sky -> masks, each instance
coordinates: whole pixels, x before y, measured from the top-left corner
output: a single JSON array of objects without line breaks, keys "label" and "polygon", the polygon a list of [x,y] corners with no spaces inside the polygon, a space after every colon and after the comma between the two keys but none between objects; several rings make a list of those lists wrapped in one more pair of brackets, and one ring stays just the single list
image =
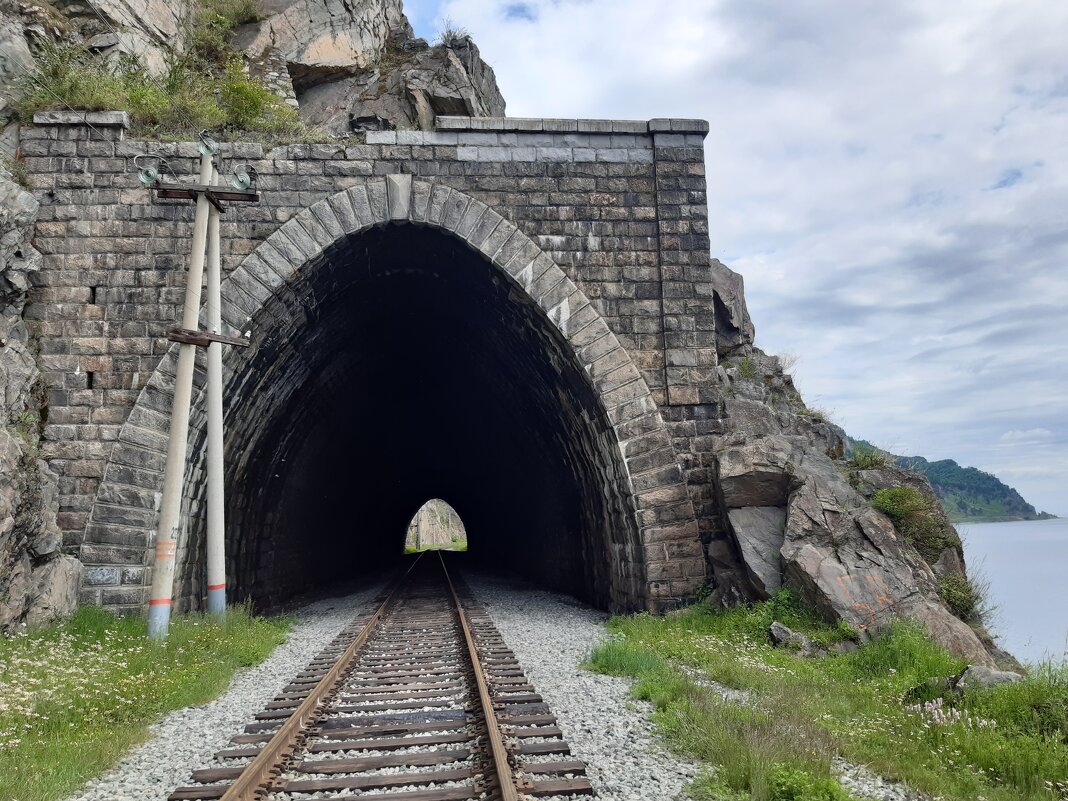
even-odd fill
[{"label": "sky", "polygon": [[996,474],[1041,509],[1068,516],[1068,3],[1061,0],[665,0],[405,0],[416,33],[432,39],[445,19],[470,31],[496,75],[511,116],[616,118],[699,117],[712,123],[706,149],[712,253],[744,276],[748,305],[762,350],[796,357],[795,379],[809,405],[822,408],[851,434],[900,454],[955,460]]}]

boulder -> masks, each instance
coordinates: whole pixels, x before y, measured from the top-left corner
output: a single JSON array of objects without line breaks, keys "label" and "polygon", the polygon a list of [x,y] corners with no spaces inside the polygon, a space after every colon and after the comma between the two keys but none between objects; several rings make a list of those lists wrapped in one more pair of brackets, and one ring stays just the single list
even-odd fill
[{"label": "boulder", "polygon": [[252,60],[259,60],[265,51],[274,50],[286,61],[299,66],[358,70],[370,67],[382,58],[393,34],[399,31],[411,35],[411,28],[403,12],[401,0],[364,0],[356,4],[339,0],[298,0],[265,6],[274,13],[262,21],[245,26],[237,32],[236,43]]},{"label": "boulder", "polygon": [[937,560],[932,564],[932,568],[937,576],[942,577],[950,575],[955,575],[964,576],[966,573],[964,562],[957,548],[953,547],[946,547]]},{"label": "boulder", "polygon": [[728,510],[728,520],[743,563],[750,581],[761,598],[768,598],[781,588],[782,578],[782,568],[781,549],[784,543],[786,516],[785,507],[746,507]]},{"label": "boulder", "polygon": [[414,40],[417,44],[400,52],[395,58],[353,75],[329,80],[316,80],[305,72],[295,86],[302,117],[314,124],[340,134],[354,130],[405,129],[434,130],[436,115],[487,116],[505,116],[505,105],[492,70],[481,58],[477,48],[469,39],[453,46],[428,47],[422,40]]},{"label": "boulder", "polygon": [[[916,620],[935,638],[956,654],[975,663],[989,665],[993,662],[974,631],[950,612],[938,595],[938,582],[933,572],[915,550],[902,541],[887,518],[867,506],[845,483],[809,473],[802,487],[792,494],[788,508],[783,548],[784,584],[797,591],[804,602],[821,612],[828,621],[844,620],[865,637],[885,630],[896,617]],[[809,468],[820,459],[809,459]]]},{"label": "boulder", "polygon": [[[0,11],[0,95],[9,96],[20,79],[34,68],[35,60],[30,50],[22,21],[17,17]],[[0,98],[0,106],[5,101]]]},{"label": "boulder", "polygon": [[785,440],[777,437],[762,437],[743,445],[726,448],[716,454],[716,472],[717,482],[726,508],[785,506],[790,490],[794,483],[793,446]]},{"label": "boulder", "polygon": [[66,555],[57,555],[33,571],[34,585],[32,595],[24,617],[28,626],[41,626],[71,616],[77,608],[83,567],[77,559]]},{"label": "boulder", "polygon": [[774,410],[760,399],[763,395],[762,388],[757,385],[743,383],[737,386],[737,395],[743,395],[747,389],[754,392],[756,398],[739,397],[729,398],[724,401],[725,410],[730,419],[732,429],[749,437],[761,437],[780,434],[783,428]]},{"label": "boulder", "polygon": [[1015,683],[1024,680],[1025,676],[1017,672],[1001,670],[984,665],[969,665],[954,681],[955,688],[962,690],[993,687],[998,685]]},{"label": "boulder", "polygon": [[744,282],[742,276],[729,268],[717,259],[712,258],[710,271],[715,310],[716,345],[721,357],[742,346],[752,345],[755,335],[755,329],[747,309],[744,297]]},{"label": "boulder", "polygon": [[774,621],[769,628],[769,636],[773,644],[778,647],[782,647],[794,650],[805,656],[814,655],[818,650],[812,641],[807,635],[795,631],[778,621]]}]

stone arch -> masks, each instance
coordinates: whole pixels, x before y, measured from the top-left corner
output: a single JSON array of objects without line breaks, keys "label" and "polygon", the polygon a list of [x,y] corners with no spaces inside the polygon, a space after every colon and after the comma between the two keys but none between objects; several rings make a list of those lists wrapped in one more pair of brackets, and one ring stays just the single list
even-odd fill
[{"label": "stone arch", "polygon": [[[671,579],[689,578],[694,583],[693,568],[680,572],[671,568],[672,561],[700,557],[695,515],[671,438],[647,384],[629,354],[590,301],[555,262],[498,210],[449,186],[396,175],[368,180],[317,202],[279,227],[234,269],[223,283],[224,333],[240,335],[268,302],[284,306],[299,317],[300,298],[286,292],[336,243],[391,224],[409,224],[436,229],[458,239],[496,268],[525,300],[534,305],[569,347],[571,356],[585,374],[607,420],[623,469],[634,534],[613,547],[608,605],[617,608],[659,608],[681,594]],[[119,434],[94,502],[83,545],[83,559],[92,565],[111,558],[111,568],[150,566],[163,464],[177,350],[176,344],[169,349],[141,392]],[[202,451],[203,404],[198,403],[194,410],[183,524],[183,548],[189,539],[189,520],[197,518],[202,501],[203,463],[196,455]],[[235,353],[226,355],[227,392],[241,377],[234,372]],[[196,383],[202,388],[203,374],[198,368]],[[199,589],[194,580],[191,591],[194,602]]]}]

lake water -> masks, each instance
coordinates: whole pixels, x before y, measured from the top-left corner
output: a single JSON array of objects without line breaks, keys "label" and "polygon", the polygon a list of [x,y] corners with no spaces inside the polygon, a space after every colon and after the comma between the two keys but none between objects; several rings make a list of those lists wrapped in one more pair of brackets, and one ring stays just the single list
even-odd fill
[{"label": "lake water", "polygon": [[991,598],[998,608],[992,620],[991,631],[997,636],[999,645],[1022,661],[1031,663],[1047,659],[1058,661],[1068,659],[1068,582],[1068,519],[957,525],[963,541],[969,573],[978,573],[989,581]]}]

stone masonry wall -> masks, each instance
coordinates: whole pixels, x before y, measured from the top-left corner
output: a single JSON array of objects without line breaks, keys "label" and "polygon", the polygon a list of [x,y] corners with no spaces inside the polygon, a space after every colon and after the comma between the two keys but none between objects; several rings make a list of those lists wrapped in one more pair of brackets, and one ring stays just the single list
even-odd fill
[{"label": "stone masonry wall", "polygon": [[[721,411],[707,378],[717,367],[702,144],[708,123],[690,120],[616,121],[441,118],[434,132],[406,131],[368,132],[364,144],[289,145],[267,151],[259,144],[237,143],[222,146],[223,167],[246,162],[257,169],[263,200],[258,206],[230,207],[222,218],[224,272],[229,273],[266,235],[313,203],[376,175],[407,174],[454,188],[490,206],[535,241],[588,296],[641,371],[673,434],[677,460],[656,469],[663,481],[686,479],[697,519],[673,523],[664,538],[663,557],[648,561],[648,581],[665,583],[664,597],[684,598],[705,580],[705,560],[694,534],[714,548],[724,541],[713,491],[708,437],[722,430]],[[122,519],[109,520],[107,504],[93,504],[120,428],[170,343],[165,338],[181,314],[192,217],[190,203],[153,201],[137,181],[132,157],[144,152],[166,157],[177,176],[196,174],[195,144],[128,141],[124,115],[47,113],[21,132],[31,185],[41,205],[35,243],[45,259],[26,314],[40,329],[42,374],[50,389],[42,452],[59,477],[61,526],[65,548],[89,566],[82,600],[121,607],[140,605],[148,569],[147,542],[121,538]]]}]

